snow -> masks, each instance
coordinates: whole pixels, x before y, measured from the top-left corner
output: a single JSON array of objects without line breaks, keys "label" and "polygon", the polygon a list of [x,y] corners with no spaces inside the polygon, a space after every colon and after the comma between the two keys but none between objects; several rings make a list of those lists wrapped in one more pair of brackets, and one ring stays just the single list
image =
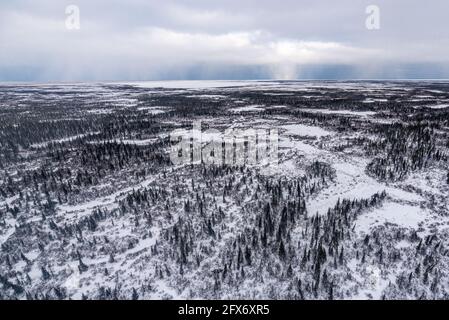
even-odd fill
[{"label": "snow", "polygon": [[428,194],[444,196],[447,195],[448,190],[448,186],[440,182],[443,181],[447,174],[445,170],[433,168],[432,170],[424,170],[424,171],[411,174],[404,182],[404,185],[412,186],[414,189],[418,190],[422,193],[428,193]]},{"label": "snow", "polygon": [[[320,149],[310,144],[300,141],[290,139],[283,137],[280,142],[280,148],[292,149],[301,154],[310,161],[321,161],[329,163],[336,171],[336,177],[334,182],[318,194],[307,201],[307,205],[309,213],[323,215],[327,213],[328,209],[333,208],[339,199],[358,199],[369,198],[374,194],[386,191],[389,196],[396,201],[416,205],[420,205],[424,198],[414,193],[402,189],[401,186],[390,185],[386,185],[368,176],[365,171],[369,159],[353,156],[339,155],[323,149]],[[284,172],[291,172],[288,166]],[[282,162],[279,168],[283,168]]]},{"label": "snow", "polygon": [[263,106],[257,105],[247,105],[249,106],[245,106],[231,109],[231,112],[237,113],[238,112],[248,112],[263,111]]},{"label": "snow", "polygon": [[[304,227],[313,214],[323,215],[341,199],[365,199],[385,190],[388,196],[377,206],[364,208],[354,222],[355,228],[338,245],[345,250],[344,262],[333,268],[331,259],[325,266],[333,281],[338,298],[353,299],[379,299],[386,293],[386,299],[397,297],[387,291],[396,285],[399,274],[412,272],[424,256],[415,255],[415,239],[410,232],[397,232],[395,226],[417,231],[418,236],[436,235],[444,245],[449,233],[447,198],[449,186],[444,183],[447,172],[447,163],[431,163],[429,167],[412,173],[404,180],[397,182],[379,181],[367,174],[366,169],[372,158],[365,156],[364,148],[357,144],[357,138],[378,138],[368,130],[374,121],[392,121],[392,118],[380,119],[357,99],[360,109],[341,104],[339,110],[328,109],[326,88],[343,89],[345,98],[351,91],[359,97],[366,91],[372,91],[365,103],[385,100],[383,96],[401,96],[401,89],[392,89],[384,95],[379,93],[384,84],[297,82],[278,83],[254,82],[244,89],[245,82],[236,82],[238,86],[231,88],[232,81],[214,82],[162,82],[168,90],[134,89],[107,90],[92,86],[86,108],[77,113],[82,119],[95,120],[102,118],[100,110],[109,110],[113,113],[105,118],[121,119],[113,111],[116,105],[132,99],[120,99],[120,92],[130,95],[166,95],[160,101],[155,97],[150,106],[139,101],[125,112],[141,111],[131,116],[144,117],[148,114],[159,114],[172,110],[171,98],[221,99],[227,97],[226,92],[233,93],[218,116],[194,115],[211,131],[202,131],[201,138],[204,143],[221,139],[227,128],[279,129],[279,166],[248,168],[249,172],[237,170],[223,176],[203,177],[202,168],[187,166],[171,166],[168,170],[143,178],[134,170],[146,168],[146,163],[102,176],[95,186],[87,186],[61,203],[55,201],[56,213],[49,218],[58,225],[71,227],[100,207],[111,212],[106,219],[100,219],[94,229],[82,227],[82,240],[70,235],[54,237],[48,222],[22,204],[16,221],[9,212],[1,216],[0,245],[9,240],[12,248],[1,256],[21,250],[30,263],[13,258],[10,280],[25,283],[23,276],[29,275],[33,282],[25,287],[28,292],[46,292],[56,286],[66,287],[69,298],[81,299],[81,293],[96,299],[99,287],[121,288],[123,298],[129,298],[131,288],[136,288],[142,299],[183,298],[208,298],[214,279],[210,276],[232,254],[226,250],[256,222],[263,204],[271,200],[269,194],[260,188],[263,198],[255,191],[256,181],[294,182],[309,172],[307,168],[314,161],[324,162],[336,171],[331,180],[327,175],[317,181],[318,189],[305,199],[309,215],[296,220],[285,240],[291,250],[294,277],[284,276],[287,266],[277,262],[277,255],[259,256],[260,251],[254,251],[255,267],[244,265],[245,276],[238,275],[229,285],[223,280],[220,298],[270,298],[270,287],[277,293],[273,296],[285,298],[291,287],[296,295],[297,278],[310,283],[312,260],[305,269],[299,266],[300,253],[309,242],[303,242]],[[187,268],[181,277],[176,259],[177,248],[167,241],[173,226],[182,216],[194,228],[192,248],[199,265]],[[221,235],[213,240],[202,232],[201,218],[182,209],[185,200],[203,197],[207,216],[212,216],[219,206],[224,214],[216,231]],[[321,122],[291,116],[298,111],[347,116],[348,123],[362,126],[361,130],[338,133],[331,129],[342,117],[329,116]],[[123,210],[115,210],[129,193],[148,186],[167,191],[161,198],[147,203],[124,203]],[[126,133],[127,140],[111,136],[112,141],[143,146],[157,142],[160,136],[137,131]],[[325,101],[318,109],[289,106],[290,98],[264,97],[266,90],[278,90],[284,93],[266,93],[273,95],[291,95],[316,99],[317,105]],[[37,170],[46,159],[33,160],[7,169],[13,179],[19,180],[21,168]],[[379,242],[371,242],[366,261],[362,263],[360,255],[365,235],[379,227]],[[15,227],[26,222],[34,232],[23,238],[24,244],[13,242]],[[170,127],[185,128],[190,115],[184,117],[174,115],[171,119],[154,119],[159,124],[171,124]],[[444,285],[448,261],[442,252],[434,250]],[[79,251],[88,269],[80,275],[75,251]],[[19,204],[18,196],[0,200],[0,212],[8,204]],[[52,273],[52,279],[43,281],[41,265]],[[381,246],[387,259],[378,264],[376,254]],[[448,133],[442,127],[434,132],[442,137]],[[152,215],[152,223],[143,220],[143,213]],[[393,253],[401,255],[397,262],[389,260]],[[276,108],[276,116],[261,111]],[[401,117],[408,115],[406,110],[393,121],[404,121]],[[252,90],[258,91],[261,98],[253,99]],[[410,101],[408,93],[396,101]],[[413,289],[426,290],[425,286],[413,284]],[[318,298],[326,298],[327,293],[320,289]],[[432,110],[423,108],[415,111],[429,114]],[[448,101],[437,99],[433,101],[440,106]],[[81,136],[73,136],[54,141],[67,141]],[[102,143],[97,139],[89,138],[87,143]],[[273,213],[281,212],[282,206],[273,207]],[[181,132],[192,136],[191,127]],[[51,241],[38,241],[45,234]],[[103,109],[101,103],[95,104],[97,97],[99,102],[108,101]],[[228,185],[232,185],[229,193],[222,192]],[[412,293],[403,291],[404,296],[413,298]],[[348,147],[342,150],[336,147],[347,143]],[[45,99],[58,99],[59,93]],[[153,81],[147,88],[161,84]],[[281,192],[284,198],[290,197],[289,193]],[[35,150],[30,150],[30,154],[41,155]],[[44,117],[45,121],[53,121],[52,117]],[[32,209],[41,209],[29,202]],[[45,250],[36,247],[41,242]],[[60,165],[76,166],[69,162]],[[239,96],[241,105],[234,98]],[[108,261],[111,254],[115,261]],[[310,96],[302,95],[310,91]]]},{"label": "snow", "polygon": [[88,113],[97,114],[109,114],[113,113],[113,110],[109,109],[91,109],[87,111]]},{"label": "snow", "polygon": [[285,130],[286,130],[286,134],[290,135],[307,136],[316,137],[320,137],[327,136],[331,134],[331,132],[321,128],[321,127],[305,125],[301,124],[289,124],[291,125],[286,125],[279,127],[281,128]]},{"label": "snow", "polygon": [[307,143],[302,142],[304,141],[295,140],[291,138],[289,140],[285,138],[281,134],[281,140],[279,146],[281,148],[295,149],[305,156],[309,158],[316,158],[317,154],[322,154],[325,152]]},{"label": "snow", "polygon": [[157,141],[159,139],[155,138],[151,138],[149,139],[145,139],[141,140],[137,139],[127,139],[119,140],[118,142],[125,144],[131,144],[138,145],[142,146],[151,144]]},{"label": "snow", "polygon": [[[357,288],[359,292],[350,298],[352,299],[357,300],[362,300],[369,299],[378,300],[382,298],[382,292],[388,285],[391,279],[383,277],[381,271],[377,266],[369,265],[362,265],[355,259],[351,259],[348,263],[348,267],[351,271],[351,275],[355,278],[357,282],[361,284],[361,288]],[[360,274],[363,269],[363,276]]]},{"label": "snow", "polygon": [[260,174],[264,175],[279,175],[283,176],[292,177],[300,176],[305,174],[305,171],[297,164],[295,159],[287,159],[289,160],[282,161],[276,165],[275,164],[271,164],[261,168]]},{"label": "snow", "polygon": [[155,115],[164,113],[170,110],[170,108],[162,107],[153,106],[151,107],[140,107],[136,109],[139,111],[148,111],[149,114]]},{"label": "snow", "polygon": [[64,219],[68,221],[73,220],[77,220],[91,213],[95,209],[102,207],[108,207],[109,209],[117,207],[117,203],[115,201],[125,196],[132,191],[137,189],[146,187],[152,183],[156,178],[149,178],[135,185],[124,188],[117,191],[109,195],[102,197],[97,198],[93,200],[78,204],[74,205],[64,204],[58,206],[58,215],[64,217]]},{"label": "snow", "polygon": [[271,105],[273,106],[269,106],[269,108],[274,109],[283,109],[288,107],[285,105]]},{"label": "snow", "polygon": [[[398,201],[419,203],[423,198],[413,193],[405,191],[397,187],[391,186],[387,186],[368,176],[365,174],[366,161],[362,159],[353,158],[351,159],[334,159],[332,165],[336,171],[336,175],[335,184],[324,190],[318,195],[308,201],[309,212],[313,214],[317,213],[321,215],[326,214],[329,208],[332,208],[339,199],[365,199],[370,197],[374,194],[384,191],[392,198]],[[322,159],[326,159],[322,157],[317,157],[317,160]]]},{"label": "snow", "polygon": [[363,214],[356,220],[356,231],[358,232],[367,233],[376,226],[388,224],[386,223],[394,224],[400,227],[418,229],[420,225],[428,216],[427,212],[419,207],[395,202],[387,202],[382,207]]},{"label": "snow", "polygon": [[395,246],[395,248],[400,249],[402,249],[410,247],[411,243],[405,240],[402,240],[398,242]]},{"label": "snow", "polygon": [[436,105],[432,105],[426,106],[426,108],[437,109],[444,109],[449,107],[449,104],[440,104]]},{"label": "snow", "polygon": [[376,114],[376,112],[372,111],[364,111],[344,110],[340,110],[320,109],[301,109],[302,112],[316,113],[329,114],[353,115],[358,116],[365,117],[372,116]]},{"label": "snow", "polygon": [[9,197],[4,200],[5,201],[0,202],[0,207],[2,206],[11,205],[11,203],[12,203],[18,199],[19,199],[19,195],[14,195],[16,196]]},{"label": "snow", "polygon": [[3,234],[0,234],[0,246],[7,241],[9,237],[15,233],[15,218],[14,221],[11,221],[7,224],[11,225],[2,231],[4,231]]},{"label": "snow", "polygon": [[361,102],[366,103],[382,102],[388,102],[388,99],[380,98],[368,98],[363,101]]},{"label": "snow", "polygon": [[59,143],[71,141],[91,135],[99,133],[97,132],[91,132],[93,133],[88,133],[76,135],[60,139],[57,139],[48,141],[41,143],[36,143],[31,145],[32,148],[39,148],[44,147],[52,143]]}]

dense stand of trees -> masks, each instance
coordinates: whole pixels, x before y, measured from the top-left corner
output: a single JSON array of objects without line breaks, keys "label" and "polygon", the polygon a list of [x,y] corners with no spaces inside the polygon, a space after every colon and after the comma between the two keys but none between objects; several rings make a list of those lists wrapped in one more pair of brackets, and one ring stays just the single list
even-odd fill
[{"label": "dense stand of trees", "polygon": [[405,178],[411,172],[427,168],[435,162],[441,161],[448,162],[448,154],[437,145],[435,136],[434,129],[426,123],[406,124],[398,123],[393,125],[381,126],[377,128],[379,138],[369,142],[366,146],[367,154],[374,157],[374,158],[368,166],[367,171],[381,180],[400,180]]}]

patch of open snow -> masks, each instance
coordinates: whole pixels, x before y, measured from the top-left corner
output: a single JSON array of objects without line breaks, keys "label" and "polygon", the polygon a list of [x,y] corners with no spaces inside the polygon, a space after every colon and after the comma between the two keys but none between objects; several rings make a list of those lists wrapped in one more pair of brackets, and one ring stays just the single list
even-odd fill
[{"label": "patch of open snow", "polygon": [[287,125],[281,126],[281,128],[286,130],[287,135],[309,136],[320,137],[327,136],[331,134],[332,133],[328,131],[316,126],[312,126],[300,124],[289,124],[291,125]]},{"label": "patch of open snow", "polygon": [[404,180],[404,185],[412,186],[416,189],[422,192],[431,194],[444,196],[447,192],[447,188],[445,184],[441,184],[441,180],[442,182],[448,173],[444,170],[436,168],[432,168],[432,170],[428,170],[419,172],[415,172],[409,175],[405,181]]},{"label": "patch of open snow", "polygon": [[137,139],[127,139],[116,141],[125,144],[130,144],[142,146],[144,145],[148,145],[153,143],[157,141],[157,138],[152,138],[148,139],[141,140]]},{"label": "patch of open snow", "polygon": [[64,204],[58,206],[58,215],[63,216],[66,221],[74,220],[75,221],[91,213],[94,209],[107,206],[110,209],[117,207],[117,203],[116,200],[119,199],[127,194],[132,191],[140,188],[144,188],[151,184],[155,180],[154,178],[150,178],[137,184],[132,186],[121,189],[110,195],[104,196],[93,200],[78,204],[74,205]]},{"label": "patch of open snow", "polygon": [[138,107],[137,110],[140,111],[148,111],[149,114],[155,115],[164,113],[170,110],[168,109],[170,108],[162,107],[153,106],[149,107]]},{"label": "patch of open snow", "polygon": [[400,249],[402,249],[407,248],[411,246],[411,243],[409,241],[405,240],[402,240],[398,242],[395,246],[395,248]]},{"label": "patch of open snow", "polygon": [[272,105],[270,106],[269,107],[269,108],[276,109],[283,109],[288,107],[285,105]]},{"label": "patch of open snow", "polygon": [[418,229],[420,224],[424,221],[427,216],[427,212],[419,207],[393,202],[388,202],[381,207],[365,213],[358,217],[356,224],[356,231],[359,232],[368,233],[374,227],[380,225],[384,225],[387,223],[398,225],[398,226],[407,228]]},{"label": "patch of open snow", "polygon": [[164,113],[167,111],[161,110],[151,110],[147,112],[150,114],[155,115]]},{"label": "patch of open snow", "polygon": [[5,220],[7,227],[4,227],[2,231],[4,232],[2,233],[0,233],[0,246],[5,242],[7,241],[9,237],[15,233],[15,229],[16,219],[5,219]]},{"label": "patch of open snow", "polygon": [[388,99],[380,98],[367,98],[361,102],[366,103],[382,102],[388,102]]},{"label": "patch of open snow", "polygon": [[249,105],[247,106],[239,107],[231,109],[231,112],[237,113],[238,112],[252,112],[261,111],[263,110],[263,106],[259,105]]},{"label": "patch of open snow", "polygon": [[201,94],[199,95],[186,95],[186,97],[200,98],[207,99],[218,99],[227,98],[227,96],[219,94]]},{"label": "patch of open snow", "polygon": [[31,145],[31,147],[35,148],[39,148],[44,147],[52,143],[59,143],[71,141],[88,136],[92,134],[96,134],[100,132],[92,132],[94,133],[89,133],[81,134],[64,138],[60,139],[52,140],[41,143],[36,143]]},{"label": "patch of open snow", "polygon": [[366,175],[365,170],[367,163],[366,159],[354,157],[349,158],[342,156],[338,157],[328,151],[319,149],[315,147],[300,141],[292,141],[289,145],[294,147],[297,151],[301,152],[310,160],[317,160],[329,163],[336,171],[336,177],[334,182],[329,185],[329,187],[323,190],[318,194],[307,201],[307,206],[310,214],[317,214],[321,215],[326,214],[329,208],[333,208],[339,199],[353,199],[370,198],[373,194],[385,191],[394,200],[411,203],[417,205],[424,200],[421,196],[401,189],[397,187],[385,185]]},{"label": "patch of open snow", "polygon": [[321,109],[301,109],[302,112],[314,113],[331,114],[352,115],[364,117],[372,116],[376,114],[376,112],[372,111],[363,111],[345,110],[341,110]]},{"label": "patch of open snow", "polygon": [[432,105],[426,106],[426,108],[437,109],[441,109],[448,108],[449,106],[449,104],[439,104],[437,105]]},{"label": "patch of open snow", "polygon": [[110,114],[114,112],[112,109],[108,109],[104,108],[105,109],[93,109],[87,110],[87,113],[96,114]]},{"label": "patch of open snow", "polygon": [[[343,161],[336,159],[331,164],[336,171],[336,175],[335,184],[330,186],[322,191],[316,196],[308,200],[308,209],[311,214],[317,214],[322,215],[327,213],[328,209],[334,207],[338,200],[347,199],[353,199],[368,198],[377,192],[381,192],[387,188],[365,174],[363,162],[361,163],[349,160]],[[325,157],[320,160],[325,161]]]},{"label": "patch of open snow", "polygon": [[0,207],[4,206],[9,205],[19,198],[19,195],[14,195],[16,196],[6,198],[5,200],[0,202]]},{"label": "patch of open snow", "polygon": [[260,173],[263,175],[278,175],[291,177],[300,176],[305,174],[305,172],[302,168],[297,165],[295,157],[291,159],[288,159],[284,161],[282,161],[275,165],[271,165],[264,167],[261,168]]},{"label": "patch of open snow", "polygon": [[[382,277],[381,271],[377,266],[369,265],[368,266],[360,264],[357,259],[351,259],[348,263],[348,267],[351,271],[351,275],[362,285],[358,289],[358,293],[352,296],[351,299],[360,300],[371,299],[378,300],[382,298],[382,294],[385,289],[389,285],[390,279]],[[359,273],[363,270],[363,276]]]},{"label": "patch of open snow", "polygon": [[154,298],[159,299],[164,299],[168,298],[177,300],[178,299],[182,298],[176,291],[176,290],[171,287],[163,280],[156,280],[153,285],[155,288],[156,293],[159,294]]}]

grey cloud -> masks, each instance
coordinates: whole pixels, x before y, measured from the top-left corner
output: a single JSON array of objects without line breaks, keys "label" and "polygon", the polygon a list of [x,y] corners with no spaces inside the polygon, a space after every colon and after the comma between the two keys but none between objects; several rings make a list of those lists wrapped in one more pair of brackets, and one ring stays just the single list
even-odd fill
[{"label": "grey cloud", "polygon": [[[0,80],[115,80],[227,78],[298,78],[393,78],[420,77],[449,78],[449,22],[446,17],[449,6],[446,0],[436,0],[426,4],[418,0],[338,1],[286,0],[282,1],[188,0],[181,1],[139,0],[99,0],[95,1],[81,0],[64,1],[41,0],[14,0],[0,3]],[[78,5],[81,12],[81,30],[69,31],[64,28],[65,7],[70,4]],[[370,4],[379,5],[381,12],[381,29],[373,31],[365,29],[365,7]]]}]

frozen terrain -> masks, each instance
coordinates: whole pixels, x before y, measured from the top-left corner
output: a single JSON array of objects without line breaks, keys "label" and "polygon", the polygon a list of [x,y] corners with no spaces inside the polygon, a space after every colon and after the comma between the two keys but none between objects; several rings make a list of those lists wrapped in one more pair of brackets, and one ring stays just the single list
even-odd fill
[{"label": "frozen terrain", "polygon": [[[132,83],[0,85],[0,272],[0,299],[401,299],[448,299],[449,286],[449,82],[408,82],[261,81],[160,81]],[[181,163],[172,158],[187,155]]]}]

